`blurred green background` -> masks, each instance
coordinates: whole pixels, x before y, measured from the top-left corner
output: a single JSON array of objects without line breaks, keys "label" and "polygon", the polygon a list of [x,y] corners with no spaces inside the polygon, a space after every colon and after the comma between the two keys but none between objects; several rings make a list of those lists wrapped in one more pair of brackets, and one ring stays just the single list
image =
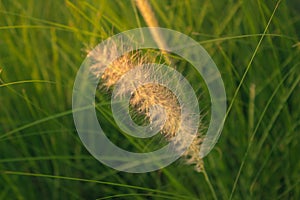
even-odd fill
[{"label": "blurred green background", "polygon": [[[186,0],[150,1],[160,26],[182,32],[197,41],[207,50],[219,68],[226,87],[229,111],[221,137],[215,148],[204,160],[207,175],[195,171],[192,166],[184,165],[184,161],[180,160],[161,170],[142,174],[131,174],[117,171],[102,164],[89,154],[79,139],[73,123],[71,102],[73,85],[77,71],[86,55],[85,49],[93,47],[103,40],[117,33],[134,28],[147,26],[133,1],[101,0],[76,1],[0,0],[0,199],[214,199],[300,199],[300,105],[300,2],[296,0],[268,1],[256,0],[251,1],[235,0]],[[117,137],[118,131],[115,126],[108,121],[103,125],[111,130],[112,138]],[[109,107],[103,106],[103,113],[107,113]],[[197,80],[192,79],[190,83],[197,86]],[[123,145],[128,146],[131,141],[124,140]],[[205,106],[204,112],[209,112],[209,106]]]}]

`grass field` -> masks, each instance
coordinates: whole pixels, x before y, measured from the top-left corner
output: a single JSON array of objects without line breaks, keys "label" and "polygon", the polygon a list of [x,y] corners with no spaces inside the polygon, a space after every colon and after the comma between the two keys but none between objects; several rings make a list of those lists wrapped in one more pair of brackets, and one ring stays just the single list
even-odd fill
[{"label": "grass field", "polygon": [[[36,0],[0,0],[0,199],[217,199],[300,199],[300,193],[300,48],[300,4],[298,0],[255,1],[231,0],[184,0],[166,1],[150,0],[156,17],[160,26],[181,32],[189,36],[201,44],[211,56],[220,70],[225,85],[228,103],[228,113],[222,134],[217,144],[210,154],[204,158],[205,173],[196,172],[192,166],[185,165],[183,160],[179,160],[165,168],[153,172],[138,174],[119,172],[104,165],[91,156],[80,141],[74,125],[72,114],[72,90],[77,71],[86,56],[86,49],[93,47],[108,37],[126,30],[147,26],[134,1],[100,0],[81,1],[77,0],[40,1]],[[209,101],[203,88],[191,74],[186,74],[192,85],[200,89],[199,100],[204,99],[200,109],[209,116]],[[104,120],[103,125],[112,140],[118,141],[118,128],[108,120]],[[135,140],[123,140],[121,145],[125,148],[137,144],[142,144]],[[105,104],[99,110],[109,115],[109,107]],[[203,123],[208,124],[208,117],[204,117]],[[179,70],[185,68],[183,64],[178,66]]]}]

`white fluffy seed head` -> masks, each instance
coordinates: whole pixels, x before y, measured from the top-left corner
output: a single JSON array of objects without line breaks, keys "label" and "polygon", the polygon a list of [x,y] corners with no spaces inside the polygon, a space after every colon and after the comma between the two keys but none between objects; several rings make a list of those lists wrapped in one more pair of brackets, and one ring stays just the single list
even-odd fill
[{"label": "white fluffy seed head", "polygon": [[[191,127],[191,123],[181,124],[181,118],[187,116],[181,116],[181,107],[175,94],[162,85],[152,83],[139,85],[138,80],[146,79],[149,76],[155,77],[156,72],[144,66],[143,71],[139,71],[131,77],[126,77],[116,94],[116,95],[120,97],[135,88],[135,89],[131,94],[130,104],[136,111],[140,115],[144,115],[149,122],[154,125],[161,119],[165,119],[165,123],[161,128],[161,133],[169,140],[174,138],[179,129],[190,133],[190,129],[195,130],[195,127]],[[142,52],[130,52],[119,57],[111,63],[107,62],[116,56],[119,47],[114,42],[108,46],[105,46],[103,49],[97,48],[90,52],[87,56],[92,60],[92,64],[90,70],[96,77],[101,78],[102,83],[102,87],[108,89],[112,87],[128,72],[138,66],[142,66],[148,63],[154,63],[157,57],[152,54],[142,54]],[[203,161],[199,156],[202,139],[200,133],[196,137],[192,135],[183,134],[177,138],[178,150],[185,146],[185,143],[193,138],[192,142],[188,149],[184,153],[187,163],[195,165],[197,171],[203,171]],[[195,116],[197,119],[197,121],[199,116]],[[120,48],[127,48],[123,46]]]}]

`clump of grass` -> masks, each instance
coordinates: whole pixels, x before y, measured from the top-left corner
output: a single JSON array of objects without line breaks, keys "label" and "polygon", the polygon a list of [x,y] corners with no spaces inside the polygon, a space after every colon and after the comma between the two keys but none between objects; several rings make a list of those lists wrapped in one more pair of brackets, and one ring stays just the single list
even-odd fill
[{"label": "clump of grass", "polygon": [[[84,58],[80,53],[84,43],[95,45],[98,41],[123,31],[148,25],[142,21],[134,2],[130,0],[118,1],[44,1],[33,0],[29,1],[0,1],[1,25],[0,56],[1,79],[0,96],[0,130],[1,134],[0,155],[0,199],[39,199],[43,196],[53,199],[146,199],[212,199],[209,183],[209,179],[218,199],[246,199],[300,199],[299,179],[300,121],[299,93],[300,87],[299,55],[300,51],[300,29],[299,0],[281,1],[272,21],[234,101],[233,96],[255,49],[277,1],[231,1],[191,0],[167,1],[151,0],[150,2],[160,26],[179,31],[188,35],[205,47],[219,68],[223,78],[229,103],[233,102],[220,139],[213,151],[205,159],[205,171],[199,175],[188,167],[172,165],[158,171],[142,174],[130,174],[114,170],[102,165],[87,152],[79,139],[73,124],[71,105],[72,89],[76,73]],[[201,94],[206,94],[203,87],[198,88],[200,80],[192,77],[193,73],[183,62],[176,64],[177,70],[182,70],[196,90],[201,90]],[[205,110],[207,95],[198,101]],[[101,114],[109,113],[109,106],[101,106]],[[123,141],[125,147],[141,143],[129,141]],[[252,146],[245,160],[244,158],[248,144]],[[253,94],[251,90],[252,84],[256,86]],[[238,174],[242,162],[243,166]]]}]

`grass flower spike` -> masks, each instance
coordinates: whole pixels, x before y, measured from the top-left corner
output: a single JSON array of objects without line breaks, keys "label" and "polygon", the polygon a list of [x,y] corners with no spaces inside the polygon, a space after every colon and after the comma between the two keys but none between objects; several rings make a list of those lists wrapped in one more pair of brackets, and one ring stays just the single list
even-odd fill
[{"label": "grass flower spike", "polygon": [[[149,83],[150,84],[139,85],[135,91],[131,93],[130,105],[139,116],[143,116],[150,124],[154,124],[163,119],[165,114],[165,121],[160,130],[161,134],[168,140],[172,140],[181,126],[185,126],[184,129],[189,129],[189,124],[180,124],[181,118],[181,107],[175,94],[164,86],[159,84]],[[152,53],[132,52],[127,53],[114,60],[105,70],[106,60],[105,56],[111,56],[116,54],[117,48],[116,44],[113,44],[108,47],[103,49],[96,48],[88,55],[94,62],[90,69],[93,74],[101,79],[101,88],[108,90],[113,87],[125,74],[136,67],[145,66],[142,72],[134,74],[134,76],[126,79],[123,87],[117,95],[122,96],[131,86],[134,81],[132,80],[140,80],[147,76],[149,76],[156,72],[147,67],[147,63],[154,63],[158,56]],[[202,171],[203,167],[202,159],[199,158],[199,150],[202,139],[200,134],[198,134],[188,149],[184,154],[186,158],[187,163],[195,165],[197,171]],[[190,135],[185,135],[180,138],[179,142],[182,146]],[[159,110],[153,109],[157,106],[163,107],[164,113],[160,112]],[[120,48],[127,48],[123,46]]]}]

